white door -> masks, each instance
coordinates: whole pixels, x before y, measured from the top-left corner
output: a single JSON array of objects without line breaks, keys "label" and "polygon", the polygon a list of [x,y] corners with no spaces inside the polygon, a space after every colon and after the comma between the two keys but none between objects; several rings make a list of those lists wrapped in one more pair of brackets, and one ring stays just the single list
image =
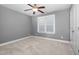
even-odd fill
[{"label": "white door", "polygon": [[78,52],[79,46],[79,35],[78,26],[79,20],[78,22],[79,18],[79,5],[75,5],[71,8],[70,15],[70,38],[74,52],[77,54],[79,54]]},{"label": "white door", "polygon": [[76,42],[77,48],[77,54],[79,54],[79,4],[77,4],[77,24],[76,31],[77,37],[76,41],[78,42]]}]

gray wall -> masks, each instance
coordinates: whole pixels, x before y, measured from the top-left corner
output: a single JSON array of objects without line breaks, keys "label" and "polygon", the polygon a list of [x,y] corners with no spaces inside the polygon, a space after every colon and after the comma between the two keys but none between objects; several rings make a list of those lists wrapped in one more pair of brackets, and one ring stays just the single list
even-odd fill
[{"label": "gray wall", "polygon": [[58,11],[50,14],[55,14],[55,34],[48,34],[50,35],[46,34],[38,33],[37,30],[37,18],[36,17],[32,17],[32,25],[33,23],[32,27],[33,25],[33,30],[32,34],[34,35],[48,37],[57,39],[61,39],[61,36],[63,36],[63,39],[61,40],[69,40],[70,37],[69,32],[70,31],[69,26],[69,22],[70,24],[69,19],[69,9],[60,11]]},{"label": "gray wall", "polygon": [[18,12],[12,10],[7,8],[0,5],[0,43],[4,43],[5,42],[10,41],[24,37],[28,36],[30,34],[35,35],[48,37],[52,38],[61,39],[61,36],[65,37],[62,39],[67,40],[69,40],[69,10],[66,10],[58,11],[51,14],[55,14],[56,18],[55,22],[57,23],[55,24],[56,26],[55,25],[56,29],[55,32],[56,30],[55,34],[51,35],[53,34],[47,35],[49,34],[43,34],[37,33],[37,18],[35,17],[31,17]]},{"label": "gray wall", "polygon": [[31,19],[33,18],[30,17],[15,11],[11,10],[0,5],[0,43],[1,43],[13,40],[18,39],[24,37],[25,37],[30,34],[31,34],[31,28],[32,30],[31,24],[32,26]]}]

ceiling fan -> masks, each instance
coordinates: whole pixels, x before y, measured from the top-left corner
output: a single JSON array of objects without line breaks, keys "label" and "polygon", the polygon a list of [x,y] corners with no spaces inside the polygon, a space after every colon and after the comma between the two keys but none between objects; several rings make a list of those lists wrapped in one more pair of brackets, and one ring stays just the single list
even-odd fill
[{"label": "ceiling fan", "polygon": [[32,5],[30,4],[26,4],[28,5],[33,8],[31,9],[26,9],[23,11],[27,11],[32,10],[33,12],[34,15],[37,11],[38,12],[45,13],[39,9],[44,9],[46,7],[44,6],[37,6],[37,4]]}]

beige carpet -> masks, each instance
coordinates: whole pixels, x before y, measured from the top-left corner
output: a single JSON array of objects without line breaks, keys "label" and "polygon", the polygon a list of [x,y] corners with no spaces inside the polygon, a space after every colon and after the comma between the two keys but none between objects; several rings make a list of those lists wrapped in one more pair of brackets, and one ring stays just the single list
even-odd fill
[{"label": "beige carpet", "polygon": [[52,40],[47,40],[43,38],[37,37],[29,37],[31,38],[21,40],[17,42],[2,46],[0,46],[0,55],[73,55],[74,54],[72,49],[69,43],[65,43]]}]

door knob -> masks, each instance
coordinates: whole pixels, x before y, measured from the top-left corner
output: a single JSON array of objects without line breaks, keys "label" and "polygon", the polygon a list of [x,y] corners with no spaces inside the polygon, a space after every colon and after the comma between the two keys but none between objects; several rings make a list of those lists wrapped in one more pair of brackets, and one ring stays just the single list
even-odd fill
[{"label": "door knob", "polygon": [[74,30],[71,31],[74,32]]}]

